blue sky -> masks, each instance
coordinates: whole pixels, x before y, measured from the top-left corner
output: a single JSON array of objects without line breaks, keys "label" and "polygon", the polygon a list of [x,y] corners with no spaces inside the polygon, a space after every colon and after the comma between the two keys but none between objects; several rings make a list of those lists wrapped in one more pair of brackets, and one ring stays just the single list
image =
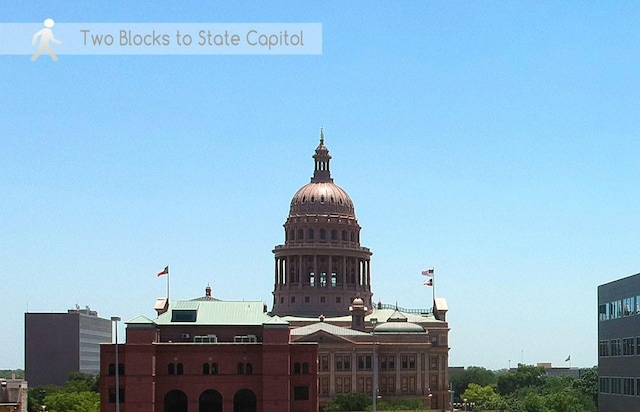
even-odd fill
[{"label": "blue sky", "polygon": [[436,294],[447,299],[450,309],[450,365],[502,368],[514,363],[562,362],[570,354],[573,367],[597,364],[597,285],[640,271],[637,243],[640,195],[638,184],[640,81],[638,2],[348,2],[138,2],[134,5],[105,2],[21,1],[3,5],[2,22],[37,23],[51,16],[58,22],[313,22],[323,26],[323,55],[308,56],[62,56],[55,64],[45,56],[32,63],[27,56],[0,56],[0,233],[1,329],[16,339],[4,339],[0,368],[24,367],[23,318],[24,311],[64,311],[76,305],[89,305],[103,317],[152,315],[155,298],[165,293],[165,282],[154,275],[170,263],[173,298],[202,296],[207,282],[221,299],[273,301],[273,247],[284,241],[283,227],[292,195],[311,177],[320,126],[324,126],[335,182],[350,194],[356,206],[363,246],[371,248],[374,300],[409,307],[430,307],[431,289],[422,287],[421,269],[436,267]]}]

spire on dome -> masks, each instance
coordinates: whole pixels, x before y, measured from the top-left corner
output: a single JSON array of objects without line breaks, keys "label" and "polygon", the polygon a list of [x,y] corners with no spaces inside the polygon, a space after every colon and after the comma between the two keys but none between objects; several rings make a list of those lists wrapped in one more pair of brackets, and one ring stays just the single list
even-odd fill
[{"label": "spire on dome", "polygon": [[333,180],[330,174],[330,161],[331,157],[327,148],[324,143],[324,130],[321,126],[320,135],[320,142],[316,149],[313,157],[315,162],[314,174],[311,180],[312,183],[331,182],[332,184]]}]

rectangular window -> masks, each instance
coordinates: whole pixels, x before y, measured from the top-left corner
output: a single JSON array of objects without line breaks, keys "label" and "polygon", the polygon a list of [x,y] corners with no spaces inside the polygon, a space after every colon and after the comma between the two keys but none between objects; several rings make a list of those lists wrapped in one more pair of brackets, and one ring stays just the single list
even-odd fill
[{"label": "rectangular window", "polygon": [[[600,377],[599,380],[599,392],[602,393],[609,393],[610,391],[610,379],[607,377]],[[640,382],[640,378],[638,381]]]},{"label": "rectangular window", "polygon": [[430,370],[434,371],[438,370],[438,357],[436,356],[431,356],[430,359]]},{"label": "rectangular window", "polygon": [[372,378],[370,377],[366,377],[365,380],[365,393],[371,393],[372,391]]},{"label": "rectangular window", "polygon": [[609,319],[609,313],[608,308],[610,307],[606,304],[600,304],[599,307],[599,319],[600,321],[604,321]]},{"label": "rectangular window", "polygon": [[388,356],[388,369],[391,370],[395,370],[395,358],[393,355],[389,355],[391,356]]},{"label": "rectangular window", "polygon": [[309,296],[305,296],[304,299],[305,303],[310,303],[310,298]]},{"label": "rectangular window", "polygon": [[172,315],[171,322],[195,322],[197,317],[197,314],[196,310],[172,310]]},{"label": "rectangular window", "polygon": [[371,365],[372,359],[371,355],[358,355],[357,358],[357,369],[360,370],[371,370]]},{"label": "rectangular window", "polygon": [[381,376],[379,389],[381,393],[388,394],[394,393],[395,391],[395,381],[394,377],[382,377]]},{"label": "rectangular window", "polygon": [[237,335],[235,336],[234,337],[234,343],[256,343],[257,341],[257,336],[255,335]]},{"label": "rectangular window", "polygon": [[[109,392],[108,395],[109,399],[109,403],[116,403],[116,389],[114,388],[109,388]],[[125,395],[124,388],[120,388],[118,392],[119,392],[119,403],[123,403],[125,400]]]},{"label": "rectangular window", "polygon": [[323,395],[328,395],[329,393],[329,378],[325,377],[322,377],[320,381],[321,385],[320,386],[320,393]]},{"label": "rectangular window", "polygon": [[325,371],[329,371],[329,356],[327,355],[320,355],[320,362],[319,360],[320,371],[327,372]]},{"label": "rectangular window", "polygon": [[343,384],[344,392],[346,393],[351,392],[352,389],[351,384],[351,378],[346,377],[344,378],[343,379]]},{"label": "rectangular window", "polygon": [[401,355],[401,370],[415,370],[416,368],[416,360],[415,355],[411,354],[413,355]]},{"label": "rectangular window", "polygon": [[[599,356],[601,357],[605,357],[610,356],[609,347],[609,341],[605,341],[600,341],[599,344]],[[640,341],[639,339],[639,343],[640,345]]]},{"label": "rectangular window", "polygon": [[636,353],[634,353],[635,345],[635,339],[633,338],[623,338],[622,343],[622,351],[624,356],[632,356]]},{"label": "rectangular window", "polygon": [[411,376],[410,378],[409,376],[409,392],[411,393],[415,393],[416,391],[416,380],[415,376]]},{"label": "rectangular window", "polygon": [[616,378],[611,378],[611,393],[614,394],[621,394],[622,392],[622,378],[618,377],[614,377]]},{"label": "rectangular window", "polygon": [[194,336],[194,343],[216,343],[218,342],[217,337],[216,335],[208,334],[210,335],[206,335]]},{"label": "rectangular window", "polygon": [[295,386],[294,389],[294,401],[305,400],[309,400],[309,386]]},{"label": "rectangular window", "polygon": [[350,355],[346,354],[336,354],[335,357],[335,361],[336,371],[347,371],[351,370],[350,363]]},{"label": "rectangular window", "polygon": [[636,353],[639,357],[640,355],[640,337],[636,337]]},{"label": "rectangular window", "polygon": [[634,297],[630,297],[628,298],[623,299],[622,304],[623,316],[630,316],[634,314],[635,313],[634,308]]},{"label": "rectangular window", "polygon": [[[640,378],[636,378],[636,395],[639,396],[640,396]],[[607,380],[609,379],[607,378],[606,378]]]},{"label": "rectangular window", "polygon": [[360,377],[361,378],[357,378],[357,392],[362,393],[364,393],[364,378]]},{"label": "rectangular window", "polygon": [[635,379],[633,378],[626,378],[626,376],[623,380],[623,395],[634,396],[635,394]]},{"label": "rectangular window", "polygon": [[387,368],[387,356],[385,355],[381,355],[380,358],[380,364],[379,369],[382,370],[386,370]]},{"label": "rectangular window", "polygon": [[619,339],[612,339],[611,342],[610,350],[611,352],[611,356],[620,356],[622,352],[621,349],[621,340]]},{"label": "rectangular window", "polygon": [[336,380],[336,393],[343,393],[343,380],[341,377],[337,377]]}]

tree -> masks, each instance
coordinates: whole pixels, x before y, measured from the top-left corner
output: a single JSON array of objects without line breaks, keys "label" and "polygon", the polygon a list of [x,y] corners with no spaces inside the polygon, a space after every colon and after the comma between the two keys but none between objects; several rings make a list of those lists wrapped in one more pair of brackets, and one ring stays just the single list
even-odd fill
[{"label": "tree", "polygon": [[497,379],[497,384],[496,388],[498,393],[503,396],[511,394],[522,388],[536,387],[538,388],[543,386],[545,382],[545,377],[546,373],[543,367],[519,364],[517,370],[513,372],[509,372],[499,375]]},{"label": "tree", "polygon": [[345,393],[336,396],[325,406],[324,411],[327,412],[352,411],[364,411],[368,406],[372,404],[372,400],[370,396],[360,393]]},{"label": "tree", "polygon": [[[93,412],[92,405],[93,400],[97,399],[99,409],[99,392],[98,376],[77,372],[72,372],[69,377],[64,387],[51,385],[34,387],[28,389],[28,408],[29,412],[40,412],[40,405],[46,405],[48,410],[52,412],[56,411],[61,412],[67,410],[73,412]],[[73,405],[75,402],[81,402],[77,405],[84,405],[81,407],[79,406],[75,409],[66,409],[69,405]]]},{"label": "tree", "polygon": [[580,378],[576,379],[573,383],[573,387],[583,394],[589,397],[593,402],[593,404],[597,406],[598,402],[598,372],[597,365],[589,369],[582,371]]},{"label": "tree", "polygon": [[47,395],[44,400],[44,404],[46,405],[49,412],[100,412],[100,395],[94,392],[84,391],[82,392],[61,392],[51,395]]},{"label": "tree", "polygon": [[71,372],[65,386],[65,391],[78,392],[82,392],[86,391],[93,392],[99,392],[98,375],[93,375],[80,372]]},{"label": "tree", "polygon": [[462,399],[461,394],[468,388],[469,384],[473,383],[482,387],[495,384],[497,380],[495,373],[483,367],[473,366],[468,367],[462,372],[451,376],[451,388],[455,391],[454,395],[458,399]]},{"label": "tree", "polygon": [[470,383],[467,389],[462,394],[461,398],[465,399],[469,402],[473,402],[478,410],[491,409],[501,409],[503,405],[501,396],[495,392],[492,386],[481,386],[474,383]]}]

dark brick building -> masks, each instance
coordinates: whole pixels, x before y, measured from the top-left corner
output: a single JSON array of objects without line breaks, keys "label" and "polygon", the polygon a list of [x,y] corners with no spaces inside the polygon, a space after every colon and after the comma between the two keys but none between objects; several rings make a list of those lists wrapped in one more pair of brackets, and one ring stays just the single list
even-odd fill
[{"label": "dark brick building", "polygon": [[[207,288],[207,296],[199,299],[169,302],[154,320],[139,316],[127,322],[126,343],[119,346],[121,411],[170,412],[203,411],[211,412],[230,411],[242,412],[279,411],[317,411],[317,344],[290,342],[289,324],[281,319],[267,314],[262,302],[223,302],[211,297]],[[115,411],[116,389],[115,345],[102,345],[101,350],[101,411]]]}]

